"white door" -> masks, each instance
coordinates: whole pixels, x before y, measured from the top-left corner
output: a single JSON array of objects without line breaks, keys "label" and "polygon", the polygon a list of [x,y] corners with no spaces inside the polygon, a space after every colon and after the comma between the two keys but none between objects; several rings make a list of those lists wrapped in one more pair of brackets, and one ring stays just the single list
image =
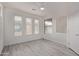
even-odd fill
[{"label": "white door", "polygon": [[76,15],[68,19],[68,41],[69,47],[77,53],[79,54],[79,15]]}]

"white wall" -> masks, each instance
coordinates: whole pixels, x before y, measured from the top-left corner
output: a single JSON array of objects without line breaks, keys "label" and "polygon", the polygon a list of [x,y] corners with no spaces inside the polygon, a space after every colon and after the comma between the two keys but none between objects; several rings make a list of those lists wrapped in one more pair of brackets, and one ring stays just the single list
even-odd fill
[{"label": "white wall", "polygon": [[61,44],[66,45],[66,34],[62,33],[54,33],[52,34],[45,34],[44,38],[48,40],[50,40]]},{"label": "white wall", "polygon": [[52,20],[53,26],[53,33],[51,34],[45,34],[44,37],[45,39],[53,41],[61,44],[66,45],[66,33],[57,33],[56,30],[56,19],[57,18],[53,17],[52,18],[53,22]]},{"label": "white wall", "polygon": [[[43,38],[43,28],[42,24],[43,26],[43,21],[42,17],[31,14],[24,12],[21,11],[16,9],[6,8],[5,9],[5,13],[4,11],[5,15],[5,38],[4,45],[9,45],[18,43],[23,42],[25,42],[38,39]],[[29,17],[33,19],[38,19],[40,22],[40,33],[37,35],[34,34],[30,35],[26,35],[25,30],[26,32],[25,27],[25,18],[28,17]],[[22,16],[23,18],[23,27],[24,25],[23,30],[23,35],[20,37],[15,37],[14,34],[14,16]],[[32,26],[34,27],[34,25]],[[34,29],[35,28],[33,28],[33,29]]]}]

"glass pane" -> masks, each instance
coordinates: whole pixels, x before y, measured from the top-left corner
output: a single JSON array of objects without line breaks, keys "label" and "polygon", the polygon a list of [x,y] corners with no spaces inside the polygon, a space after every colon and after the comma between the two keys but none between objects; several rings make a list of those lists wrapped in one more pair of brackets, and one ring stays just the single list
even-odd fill
[{"label": "glass pane", "polygon": [[35,28],[34,33],[37,34],[39,33],[39,20],[35,20],[34,23],[35,24]]},{"label": "glass pane", "polygon": [[22,17],[18,16],[15,16],[15,21],[22,21]]},{"label": "glass pane", "polygon": [[45,25],[47,26],[51,26],[52,24],[52,22],[50,21],[45,21]]},{"label": "glass pane", "polygon": [[30,18],[26,18],[26,34],[28,35],[32,34],[32,19]]},{"label": "glass pane", "polygon": [[52,31],[52,26],[47,26],[45,29],[45,33],[50,33],[51,35]]},{"label": "glass pane", "polygon": [[18,16],[15,16],[15,36],[21,36],[22,34],[22,17]]},{"label": "glass pane", "polygon": [[15,27],[16,32],[20,32],[21,30],[21,25],[19,24],[18,23]]}]

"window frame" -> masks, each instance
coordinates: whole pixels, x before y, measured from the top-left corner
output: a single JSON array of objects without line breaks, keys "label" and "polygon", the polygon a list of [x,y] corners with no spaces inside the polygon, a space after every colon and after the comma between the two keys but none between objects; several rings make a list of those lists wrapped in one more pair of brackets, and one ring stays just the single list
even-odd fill
[{"label": "window frame", "polygon": [[[22,26],[23,25],[22,20],[22,16],[18,16],[16,16],[18,15],[14,16],[14,23],[15,21],[14,28],[14,32],[15,30],[14,35],[17,36],[22,36],[23,29]],[[20,27],[20,31],[17,31],[16,27],[19,26]],[[20,17],[20,19],[21,20],[16,20],[16,17],[18,19]],[[19,25],[18,26],[18,24],[19,24]]]},{"label": "window frame", "polygon": [[[39,29],[40,29],[40,26],[39,25],[40,25],[40,21],[38,19],[34,19],[34,34],[39,34],[40,33],[40,30]],[[35,20],[38,22],[36,25]],[[39,31],[36,33],[36,31]],[[37,27],[37,29],[36,28]],[[37,25],[38,25],[38,26]],[[38,29],[38,30],[37,29]]]},{"label": "window frame", "polygon": [[[25,30],[26,34],[27,35],[32,35],[33,33],[33,25],[32,27],[33,23],[33,19],[30,17],[26,17],[25,20],[26,24],[25,22],[26,29],[25,27],[26,31]],[[29,34],[27,30],[27,25],[31,25],[31,32]],[[30,19],[31,20],[30,24],[27,24],[27,19]]]}]

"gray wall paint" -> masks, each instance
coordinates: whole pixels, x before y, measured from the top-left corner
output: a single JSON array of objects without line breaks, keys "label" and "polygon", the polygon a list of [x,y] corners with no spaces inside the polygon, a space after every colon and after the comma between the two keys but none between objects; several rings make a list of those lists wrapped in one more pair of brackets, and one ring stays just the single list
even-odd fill
[{"label": "gray wall paint", "polygon": [[[4,11],[5,15],[5,38],[4,45],[9,45],[18,43],[23,42],[25,42],[38,39],[43,38],[43,28],[42,24],[43,26],[43,21],[42,17],[31,14],[20,11],[20,10],[8,8],[5,8],[5,13]],[[26,35],[25,31],[26,33],[25,28],[25,18],[28,17],[35,19],[39,19],[40,23],[40,33],[36,35],[37,34],[27,35]],[[20,35],[19,37],[15,37],[14,34],[14,16],[22,16],[23,18],[23,34],[20,38]],[[33,31],[34,29],[34,24],[33,26]]]},{"label": "gray wall paint", "polygon": [[1,16],[0,17],[0,54],[3,48],[3,20]]},{"label": "gray wall paint", "polygon": [[56,20],[56,32],[59,33],[66,33],[67,29],[67,17],[65,16],[63,16],[57,19]]},{"label": "gray wall paint", "polygon": [[1,3],[0,6],[0,54],[1,54],[3,47],[3,23],[4,25],[3,20],[3,7]]}]

